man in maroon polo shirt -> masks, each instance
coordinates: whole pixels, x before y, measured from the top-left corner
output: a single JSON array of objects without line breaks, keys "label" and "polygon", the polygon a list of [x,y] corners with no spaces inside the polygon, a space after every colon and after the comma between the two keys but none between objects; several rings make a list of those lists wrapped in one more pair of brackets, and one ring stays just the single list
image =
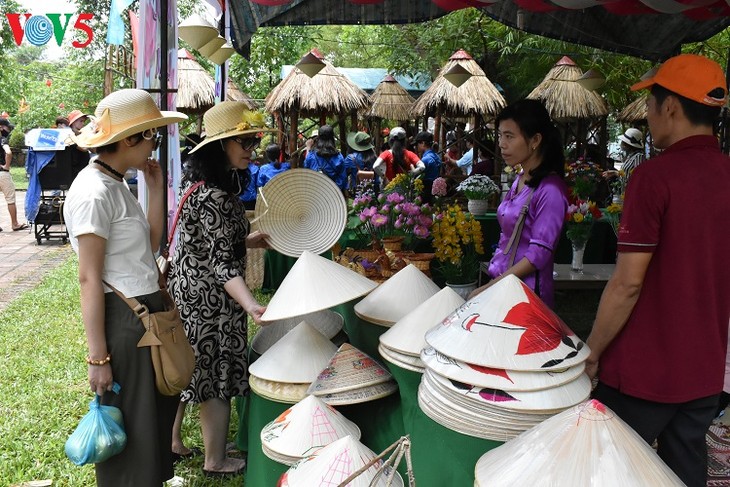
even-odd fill
[{"label": "man in maroon polo shirt", "polygon": [[714,62],[701,56],[685,54],[668,59],[653,76],[632,86],[632,90],[651,89],[648,101],[648,123],[655,146],[664,152],[635,169],[628,189],[619,231],[617,267],[601,298],[593,330],[587,342],[592,351],[587,363],[587,374],[600,379],[593,396],[611,408],[650,444],[657,440],[659,457],[690,487],[706,485],[707,456],[705,434],[713,418],[723,383],[730,309],[730,189],[730,159],[720,152],[717,139],[713,135],[713,124],[727,99],[727,84],[721,68]]}]

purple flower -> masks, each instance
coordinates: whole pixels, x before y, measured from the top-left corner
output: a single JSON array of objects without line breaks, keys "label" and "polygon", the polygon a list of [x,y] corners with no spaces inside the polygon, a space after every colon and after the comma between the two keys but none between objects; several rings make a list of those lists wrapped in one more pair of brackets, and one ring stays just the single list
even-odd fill
[{"label": "purple flower", "polygon": [[415,235],[419,238],[427,238],[429,234],[429,230],[427,227],[420,225],[416,225],[413,230]]},{"label": "purple flower", "polygon": [[373,207],[366,208],[362,210],[359,216],[360,220],[363,222],[373,217],[377,212],[377,208],[375,206],[371,206]]},{"label": "purple flower", "polygon": [[388,217],[384,215],[378,214],[377,214],[372,217],[371,222],[374,227],[378,228],[384,226],[388,223]]},{"label": "purple flower", "polygon": [[389,193],[386,198],[387,202],[396,204],[399,203],[403,202],[405,199],[403,196],[398,193]]},{"label": "purple flower", "polygon": [[433,220],[431,216],[425,215],[419,215],[418,218],[418,225],[428,228],[433,225]]},{"label": "purple flower", "polygon": [[434,179],[432,187],[432,195],[436,196],[440,196],[442,197],[447,195],[447,183],[445,179],[441,177]]}]

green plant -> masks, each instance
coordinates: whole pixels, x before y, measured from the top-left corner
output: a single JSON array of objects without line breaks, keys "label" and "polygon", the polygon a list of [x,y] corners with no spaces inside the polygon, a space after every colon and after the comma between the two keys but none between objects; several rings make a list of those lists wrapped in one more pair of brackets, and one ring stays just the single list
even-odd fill
[{"label": "green plant", "polygon": [[438,215],[432,229],[438,270],[449,284],[467,284],[477,280],[479,269],[479,256],[484,254],[482,230],[480,223],[458,205],[450,206],[442,213]]},{"label": "green plant", "polygon": [[8,142],[11,147],[15,149],[26,148],[25,141],[25,134],[20,127],[16,127],[11,133],[9,137]]}]

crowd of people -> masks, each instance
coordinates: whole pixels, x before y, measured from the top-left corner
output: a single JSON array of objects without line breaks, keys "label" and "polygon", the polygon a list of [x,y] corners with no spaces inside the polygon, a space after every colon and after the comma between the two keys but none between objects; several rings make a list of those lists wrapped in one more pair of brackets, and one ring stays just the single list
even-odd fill
[{"label": "crowd of people", "polygon": [[[179,211],[178,237],[167,282],[162,278],[154,259],[166,224],[163,212],[165,188],[159,163],[150,156],[159,146],[163,127],[188,118],[179,112],[161,112],[148,92],[129,88],[109,94],[96,106],[93,125],[80,110],[56,122],[73,130],[73,141],[86,155],[91,148],[96,154],[71,184],[63,210],[71,244],[78,255],[82,316],[88,349],[88,379],[91,390],[122,411],[129,444],[122,453],[94,466],[98,486],[159,486],[173,476],[174,460],[197,454],[204,456],[203,474],[213,477],[239,475],[246,466],[245,459],[228,456],[226,447],[232,398],[248,394],[248,317],[260,325],[265,306],[258,302],[244,280],[247,248],[266,247],[266,235],[252,231],[245,210],[251,209],[259,189],[290,168],[289,155],[273,141],[265,147],[261,166],[256,152],[269,129],[262,115],[239,102],[221,102],[203,114],[204,136],[190,135],[184,140],[181,194],[188,194]],[[718,64],[698,55],[681,55],[667,60],[653,76],[633,85],[632,90],[648,89],[648,122],[654,146],[661,154],[646,161],[644,134],[632,127],[619,137],[626,155],[621,173],[606,170],[605,178],[622,177],[627,188],[619,232],[617,266],[602,296],[588,343],[591,350],[586,371],[598,383],[593,395],[616,412],[650,444],[656,442],[659,455],[688,486],[705,486],[707,467],[705,433],[717,412],[725,377],[730,311],[726,251],[729,196],[723,185],[730,175],[730,159],[719,150],[712,126],[727,98],[726,79]],[[509,274],[519,277],[550,306],[554,305],[553,260],[568,206],[562,139],[542,102],[522,99],[505,107],[496,118],[497,146],[506,166],[521,168],[496,211],[501,233],[488,267],[489,282],[474,292],[473,297]],[[492,143],[464,136],[464,125],[448,133],[446,150],[440,152],[430,131],[409,134],[402,126],[389,129],[386,145],[377,149],[370,134],[355,130],[346,136],[346,155],[339,152],[333,126],[321,125],[309,136],[301,155],[301,166],[327,175],[347,195],[353,195],[359,183],[367,179],[379,189],[403,172],[423,178],[426,199],[435,178],[449,173],[494,175]],[[149,352],[136,346],[144,331],[139,319],[115,291],[144,303],[152,311],[164,309],[168,291],[177,308],[197,360],[191,382],[178,398],[158,393]],[[187,403],[199,404],[204,452],[185,446],[180,428]],[[0,182],[15,230],[23,228],[14,215],[14,190],[8,186],[6,137],[13,125],[0,117],[0,131],[7,162],[0,169]],[[146,213],[129,191],[123,177],[130,168],[144,173],[148,193]],[[111,391],[115,381],[123,387],[118,394]],[[699,160],[703,170],[690,169]]]}]

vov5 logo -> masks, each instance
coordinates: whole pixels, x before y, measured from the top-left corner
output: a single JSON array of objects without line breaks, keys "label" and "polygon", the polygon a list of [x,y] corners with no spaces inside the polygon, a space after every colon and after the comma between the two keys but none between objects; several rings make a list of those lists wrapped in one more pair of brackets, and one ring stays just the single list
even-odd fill
[{"label": "vov5 logo", "polygon": [[[35,15],[28,13],[21,14],[16,13],[5,14],[12,32],[16,45],[20,46],[24,37],[34,46],[42,46],[48,43],[51,37],[55,37],[56,42],[60,47],[69,27],[70,21],[75,14],[69,13],[64,14],[56,13],[51,13],[43,15]],[[88,23],[93,17],[93,13],[79,13],[73,25],[73,30],[81,31],[81,35],[76,37],[72,44],[73,48],[83,48],[89,45],[93,39],[93,31]],[[85,36],[85,40],[79,42],[78,38]],[[21,18],[25,19],[22,23]]]}]

